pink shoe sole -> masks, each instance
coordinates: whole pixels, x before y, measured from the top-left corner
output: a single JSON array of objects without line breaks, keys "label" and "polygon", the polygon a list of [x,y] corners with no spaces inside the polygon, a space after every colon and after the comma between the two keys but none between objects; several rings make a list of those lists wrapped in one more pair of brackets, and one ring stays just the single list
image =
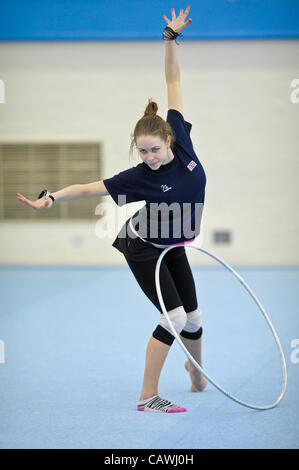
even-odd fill
[{"label": "pink shoe sole", "polygon": [[185,412],[188,410],[185,408],[181,407],[179,408],[173,408],[168,411],[168,413],[174,413],[181,412]]},{"label": "pink shoe sole", "polygon": [[[182,407],[178,408],[173,408],[168,411],[168,413],[187,412],[186,411],[188,410],[185,408]],[[141,411],[146,411],[144,405],[143,407],[140,407],[136,410]],[[147,411],[156,412],[160,412],[157,410],[149,410]]]}]

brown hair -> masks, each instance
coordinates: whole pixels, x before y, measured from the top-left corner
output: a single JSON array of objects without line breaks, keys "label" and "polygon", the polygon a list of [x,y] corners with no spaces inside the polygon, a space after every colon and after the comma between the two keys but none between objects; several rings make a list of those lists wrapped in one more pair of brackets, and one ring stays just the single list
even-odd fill
[{"label": "brown hair", "polygon": [[142,135],[146,135],[159,136],[165,143],[168,136],[171,136],[171,148],[175,141],[175,134],[170,125],[170,124],[161,117],[157,115],[158,107],[157,103],[153,101],[149,98],[143,117],[139,119],[135,127],[133,134],[131,134],[131,142],[129,154],[129,158],[132,158],[134,148],[136,148],[137,141],[137,137]]}]

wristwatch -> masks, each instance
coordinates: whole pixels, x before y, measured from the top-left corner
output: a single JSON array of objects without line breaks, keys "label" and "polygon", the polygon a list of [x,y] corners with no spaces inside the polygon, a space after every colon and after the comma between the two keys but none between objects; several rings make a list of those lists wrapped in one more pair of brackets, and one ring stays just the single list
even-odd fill
[{"label": "wristwatch", "polygon": [[42,190],[42,191],[38,197],[38,199],[43,198],[41,197],[45,197],[45,199],[48,199],[50,197],[53,201],[54,202],[55,202],[55,198],[51,195],[51,192],[47,189],[46,189]]}]

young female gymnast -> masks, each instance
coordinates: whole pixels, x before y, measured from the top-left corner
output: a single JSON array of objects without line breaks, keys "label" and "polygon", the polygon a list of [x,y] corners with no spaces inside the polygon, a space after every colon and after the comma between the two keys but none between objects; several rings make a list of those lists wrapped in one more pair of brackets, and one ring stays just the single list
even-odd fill
[{"label": "young female gymnast", "polygon": [[[165,43],[165,72],[168,95],[168,111],[166,121],[157,115],[158,105],[150,99],[143,116],[135,126],[130,152],[136,147],[142,162],[136,166],[121,172],[113,177],[87,184],[69,186],[51,194],[49,190],[43,190],[36,201],[30,201],[18,192],[18,199],[33,209],[50,209],[54,203],[82,198],[110,195],[119,206],[129,202],[145,200],[147,204],[127,220],[112,245],[123,254],[138,283],[145,294],[162,314],[160,320],[147,345],[144,375],[142,389],[137,406],[138,411],[171,412],[182,412],[186,409],[160,397],[158,393],[158,383],[163,366],[174,337],[159,304],[155,284],[155,267],[162,250],[171,245],[180,244],[178,248],[169,251],[162,262],[160,272],[160,285],[165,306],[172,323],[189,352],[201,366],[201,352],[202,330],[201,313],[198,306],[194,280],[186,254],[184,244],[192,241],[199,232],[200,220],[204,202],[206,179],[203,168],[193,148],[190,133],[192,125],[184,120],[180,81],[180,72],[176,49],[176,38],[193,20],[186,20],[190,9],[189,5],[185,11],[181,10],[178,18],[172,8],[172,21],[163,15],[167,25],[162,33]],[[208,383],[188,359],[184,366],[190,374],[192,391],[202,391]],[[186,227],[190,221],[195,227],[190,235],[177,232],[178,225]]]}]

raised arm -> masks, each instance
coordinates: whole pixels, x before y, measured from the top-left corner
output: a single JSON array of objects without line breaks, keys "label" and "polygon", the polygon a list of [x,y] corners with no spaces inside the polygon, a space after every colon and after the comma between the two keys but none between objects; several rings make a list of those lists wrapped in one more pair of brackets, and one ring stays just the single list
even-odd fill
[{"label": "raised arm", "polygon": [[[166,39],[165,42],[165,77],[167,85],[168,97],[168,109],[176,109],[183,114],[182,96],[180,78],[180,70],[175,41]],[[182,8],[178,17],[176,16],[174,8],[172,8],[172,18],[171,22],[164,14],[163,17],[169,27],[174,31],[178,33],[185,29],[192,21],[191,19],[186,20],[190,10],[190,6],[188,6],[184,12]]]}]

